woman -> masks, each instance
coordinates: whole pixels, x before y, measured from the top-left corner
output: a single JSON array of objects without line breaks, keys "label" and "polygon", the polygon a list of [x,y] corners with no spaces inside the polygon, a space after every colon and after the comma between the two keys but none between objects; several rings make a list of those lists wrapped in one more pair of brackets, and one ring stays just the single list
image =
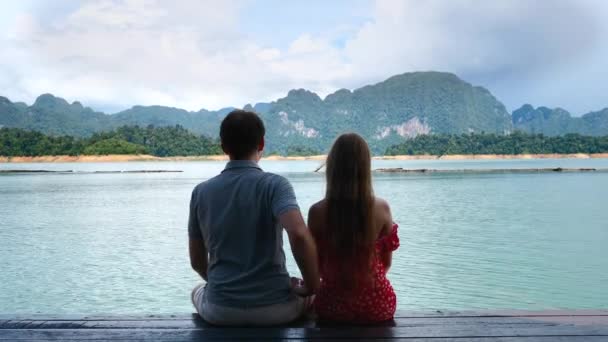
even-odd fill
[{"label": "woman", "polygon": [[311,207],[308,216],[308,223],[318,247],[319,263],[322,281],[314,303],[314,307],[320,319],[345,322],[370,323],[392,319],[396,308],[396,297],[386,274],[391,264],[392,253],[399,245],[397,233],[397,225],[393,223],[388,202],[374,196],[371,181],[371,158],[369,149],[365,140],[355,133],[341,135],[335,142],[328,156],[326,166],[326,175],[327,185],[325,198]]}]

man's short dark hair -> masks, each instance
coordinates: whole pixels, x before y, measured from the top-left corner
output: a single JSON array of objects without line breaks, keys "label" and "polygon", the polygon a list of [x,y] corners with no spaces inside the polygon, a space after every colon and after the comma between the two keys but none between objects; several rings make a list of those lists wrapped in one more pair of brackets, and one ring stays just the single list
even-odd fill
[{"label": "man's short dark hair", "polygon": [[251,156],[251,154],[257,151],[258,147],[263,140],[265,133],[265,128],[263,122],[256,113],[242,110],[232,110],[223,120],[220,127],[220,138],[225,151],[234,159],[245,159]]}]

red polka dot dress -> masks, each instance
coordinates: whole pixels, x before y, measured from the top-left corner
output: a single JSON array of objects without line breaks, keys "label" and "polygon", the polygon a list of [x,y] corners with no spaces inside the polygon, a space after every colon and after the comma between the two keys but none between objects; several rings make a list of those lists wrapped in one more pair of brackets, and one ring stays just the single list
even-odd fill
[{"label": "red polka dot dress", "polygon": [[340,272],[338,266],[327,265],[321,268],[321,286],[315,298],[314,305],[315,310],[320,319],[336,321],[364,323],[371,323],[389,320],[393,318],[396,308],[396,296],[392,287],[386,276],[386,269],[379,257],[381,252],[396,250],[399,246],[399,240],[397,232],[398,225],[394,224],[391,233],[376,240],[375,245],[377,253],[374,254],[373,267],[372,271],[374,280],[354,293],[341,288],[336,280],[331,276]]}]

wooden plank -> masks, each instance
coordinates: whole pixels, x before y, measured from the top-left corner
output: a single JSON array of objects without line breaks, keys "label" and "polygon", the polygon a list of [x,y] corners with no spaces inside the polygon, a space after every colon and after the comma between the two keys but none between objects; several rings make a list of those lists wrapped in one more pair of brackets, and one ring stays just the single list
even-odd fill
[{"label": "wooden plank", "polygon": [[[480,337],[458,338],[408,338],[382,339],[369,339],[365,341],[389,341],[396,340],[411,342],[464,342],[468,341],[479,342],[572,342],[606,342],[606,338],[602,336],[576,336],[558,337],[552,336],[544,337],[535,336],[533,337]],[[315,339],[313,340],[317,342],[330,341],[334,342],[338,340]],[[301,340],[294,340],[297,341],[304,341],[303,339]]]},{"label": "wooden plank", "polygon": [[0,321],[11,320],[45,320],[50,321],[54,320],[69,321],[104,320],[184,320],[197,318],[199,314],[193,313],[188,314],[178,314],[156,315],[152,314],[148,315],[124,315],[120,314],[116,315],[72,315],[34,314],[27,315],[23,314],[12,315],[10,314],[0,314]]},{"label": "wooden plank", "polygon": [[[608,316],[546,316],[524,317],[497,317],[493,316],[487,317],[453,317],[399,318],[393,321],[385,322],[374,326],[391,327],[423,326],[468,325],[492,324],[501,325],[531,324],[546,325],[568,324],[587,325],[608,325]],[[80,320],[76,321],[66,320],[38,320],[0,321],[0,328],[57,329],[64,329],[111,328],[118,329],[137,328],[160,329],[200,329],[211,326],[200,319],[187,319],[179,320],[175,319],[165,320],[156,319],[152,320],[107,320]],[[300,321],[284,325],[283,327],[300,328],[325,327],[343,327],[348,328],[354,325],[346,325],[309,321]]]},{"label": "wooden plank", "polygon": [[[53,329],[85,329],[94,328],[99,329],[103,328],[112,329],[135,329],[139,328],[156,329],[200,329],[212,326],[200,320],[174,320],[164,321],[160,320],[144,321],[125,321],[121,320],[111,321],[107,320],[101,321],[60,321],[31,321],[32,326],[26,326],[27,322],[21,320],[18,325],[8,324],[5,326],[0,325],[0,329],[4,328]],[[399,319],[399,321],[385,322],[373,326],[376,327],[394,327],[398,326],[405,327],[409,326],[452,325],[507,324],[531,324],[546,325],[551,324],[546,322],[519,318],[502,318],[492,317],[488,318],[480,317],[478,318],[455,318],[447,319],[425,318]],[[349,328],[353,326],[352,324],[348,325],[308,321],[289,324],[282,327],[288,328],[305,328],[324,327]]]},{"label": "wooden plank", "polygon": [[540,311],[536,310],[493,310],[473,311],[467,310],[461,311],[445,310],[425,311],[421,312],[417,311],[397,311],[394,318],[423,317],[522,317],[557,316],[608,316],[608,310],[596,310],[585,309],[583,310],[544,310]]},{"label": "wooden plank", "polygon": [[[212,326],[200,320],[170,320],[130,321],[120,320],[112,321],[108,320],[98,321],[93,320],[81,321],[35,321],[25,321],[0,323],[0,329],[6,328],[51,329],[67,329],[108,328],[120,329],[137,328],[160,329],[199,329]],[[446,319],[424,318],[402,319],[395,321],[384,322],[374,325],[376,327],[380,326],[385,327],[420,325],[442,325],[455,324],[462,325],[499,323],[497,324],[508,324],[529,323],[544,324],[544,322],[538,321],[526,321],[519,318],[494,318],[496,317],[482,318],[458,318]],[[348,328],[354,325],[348,325],[325,322],[301,321],[282,326],[285,327],[297,328],[328,327],[337,327]]]},{"label": "wooden plank", "polygon": [[135,329],[100,329],[94,328],[80,329],[0,329],[0,340],[34,339],[55,338],[62,340],[87,340],[104,338],[109,339],[167,338],[178,339],[200,338],[205,339],[230,339],[235,340],[258,339],[346,339],[361,338],[365,339],[424,338],[462,338],[485,337],[501,337],[600,336],[608,340],[608,327],[563,325],[518,324],[511,325],[505,324],[480,324],[467,326],[451,325],[414,326],[404,327],[378,327],[284,328],[224,328],[214,327],[198,329],[149,329],[145,328]]},{"label": "wooden plank", "polygon": [[[493,310],[471,311],[438,310],[430,311],[409,311],[401,310],[396,312],[395,318],[424,317],[506,317],[551,316],[608,316],[608,310],[593,310],[586,309],[582,310],[544,310],[540,311],[522,310]],[[105,315],[101,314],[89,315],[60,315],[38,314],[25,315],[23,314],[14,315],[10,314],[0,314],[0,321],[7,320],[59,320],[63,321],[68,320],[109,320],[113,321],[118,320],[179,320],[192,319],[197,317],[196,313],[182,314],[166,314],[134,315]]]},{"label": "wooden plank", "polygon": [[[394,339],[395,341],[420,342],[463,342],[467,341],[478,342],[571,342],[606,342],[606,337],[582,336],[575,336],[573,337],[508,337],[486,338],[475,338],[477,337],[462,339],[464,338],[418,338]],[[170,342],[175,341],[189,342],[214,341],[210,339],[201,340],[195,338],[189,339],[166,337],[161,340]],[[50,338],[46,339],[19,339],[18,342],[42,342],[59,341],[55,338]],[[116,339],[110,339],[102,338],[100,339],[90,339],[86,341],[105,341],[109,342],[114,341],[121,341]],[[152,339],[143,337],[136,339],[130,339],[127,341],[149,341]],[[319,342],[331,341],[334,342],[340,340],[314,339],[314,341]],[[366,341],[391,341],[386,339],[366,339]],[[257,341],[264,342],[269,340],[264,339],[260,340],[256,339],[248,339],[249,342]],[[307,341],[304,339],[290,339],[290,341]],[[219,341],[226,341],[226,339],[220,339]]]},{"label": "wooden plank", "polygon": [[243,340],[306,339],[325,340],[348,339],[395,339],[445,341],[461,341],[472,340],[480,342],[491,341],[608,341],[608,312],[604,310],[586,310],[582,311],[544,311],[540,312],[520,311],[494,312],[449,312],[409,313],[378,326],[348,326],[315,322],[310,320],[291,323],[282,327],[238,327],[234,328],[214,327],[202,321],[196,314],[184,315],[112,316],[78,316],[73,320],[60,316],[39,316],[35,319],[0,319],[0,341],[57,340],[75,341],[130,340],[161,339],[171,341],[215,340]]}]

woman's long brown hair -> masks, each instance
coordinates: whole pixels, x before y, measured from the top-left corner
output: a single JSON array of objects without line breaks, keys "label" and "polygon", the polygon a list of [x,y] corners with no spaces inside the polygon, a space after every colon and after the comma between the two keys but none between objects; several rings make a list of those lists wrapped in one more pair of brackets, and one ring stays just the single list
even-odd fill
[{"label": "woman's long brown hair", "polygon": [[355,133],[348,133],[339,136],[333,145],[327,158],[326,169],[326,175],[327,185],[325,198],[327,206],[327,225],[326,231],[322,232],[328,253],[321,253],[325,255],[330,254],[331,260],[319,260],[322,264],[330,261],[336,271],[340,270],[337,278],[345,288],[356,289],[364,283],[370,276],[371,261],[374,251],[373,207],[374,199],[371,176],[371,157],[369,148],[365,140]]}]

